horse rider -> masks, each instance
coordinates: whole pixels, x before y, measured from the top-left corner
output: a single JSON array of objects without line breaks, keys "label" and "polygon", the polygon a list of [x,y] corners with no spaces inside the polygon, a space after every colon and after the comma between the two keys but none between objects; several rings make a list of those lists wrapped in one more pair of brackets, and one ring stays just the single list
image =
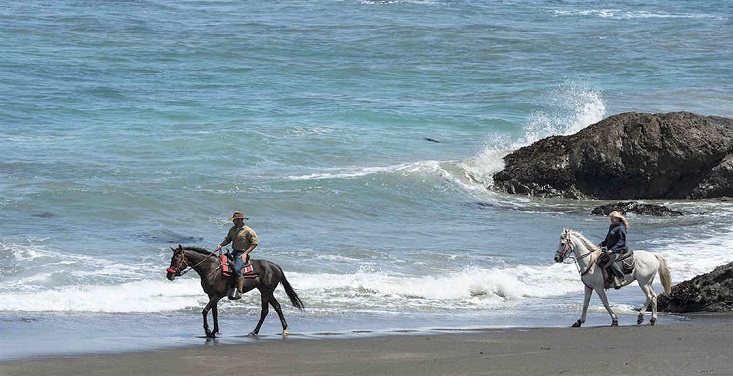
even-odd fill
[{"label": "horse rider", "polygon": [[614,281],[616,289],[620,288],[623,283],[624,275],[619,265],[615,262],[621,253],[628,250],[628,247],[626,242],[627,230],[629,226],[628,220],[622,214],[617,211],[612,211],[609,215],[610,221],[611,223],[605,239],[599,245],[602,249],[606,249],[610,259],[606,265],[610,265],[612,270],[614,273]]},{"label": "horse rider", "polygon": [[242,270],[250,259],[249,254],[257,247],[259,240],[254,230],[243,223],[246,218],[243,211],[236,211],[228,218],[233,221],[233,225],[229,230],[225,238],[217,247],[217,251],[221,251],[221,248],[231,242],[233,251],[234,261],[234,269],[236,276],[236,284],[229,293],[230,299],[235,300],[240,299],[241,295],[244,291],[244,278]]}]

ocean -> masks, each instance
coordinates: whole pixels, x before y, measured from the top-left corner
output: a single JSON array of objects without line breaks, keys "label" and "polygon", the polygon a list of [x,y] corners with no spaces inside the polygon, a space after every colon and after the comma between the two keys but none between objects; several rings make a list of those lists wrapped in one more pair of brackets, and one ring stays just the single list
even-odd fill
[{"label": "ocean", "polygon": [[[579,318],[584,288],[574,265],[552,262],[562,229],[571,228],[598,242],[605,236],[609,219],[589,214],[593,207],[609,202],[517,197],[492,190],[492,174],[502,169],[504,155],[544,137],[570,134],[617,113],[685,111],[733,118],[733,3],[726,1],[632,1],[294,0],[290,1],[166,0],[9,0],[0,5],[0,339],[0,360],[279,340],[280,324],[272,309],[258,339],[246,338],[259,318],[259,293],[251,292],[238,302],[220,302],[220,336],[215,340],[204,339],[200,313],[207,301],[195,272],[170,282],[164,275],[177,244],[214,249],[227,232],[233,210],[244,210],[261,241],[253,256],[280,264],[307,308],[302,312],[290,306],[281,287],[277,291],[293,340],[509,328],[569,326]],[[685,212],[681,217],[630,216],[630,246],[664,254],[676,284],[733,260],[733,201],[660,201],[645,200]],[[644,296],[635,284],[608,295],[622,325],[633,325]],[[604,326],[611,323],[597,296],[593,298],[587,326]],[[686,318],[662,313],[659,326]]]}]

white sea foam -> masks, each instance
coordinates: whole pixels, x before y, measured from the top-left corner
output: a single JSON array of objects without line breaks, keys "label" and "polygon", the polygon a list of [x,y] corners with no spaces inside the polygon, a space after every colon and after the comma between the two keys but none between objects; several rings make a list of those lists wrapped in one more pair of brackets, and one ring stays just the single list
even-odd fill
[{"label": "white sea foam", "polygon": [[505,136],[489,135],[486,142],[486,147],[473,158],[462,162],[461,165],[472,179],[483,187],[493,185],[492,175],[504,168],[503,157],[522,147],[549,136],[574,134],[582,129],[602,120],[606,113],[606,107],[601,91],[591,87],[586,83],[575,81],[568,81],[550,91],[546,97],[546,108],[531,112],[524,134],[520,137],[512,140]]},{"label": "white sea foam", "polygon": [[666,12],[653,12],[641,10],[630,11],[619,9],[591,9],[587,10],[555,10],[554,14],[561,17],[588,16],[609,19],[627,20],[636,19],[650,19],[654,18],[663,19],[706,19],[723,20],[723,17],[715,15],[700,13],[673,14]]},{"label": "white sea foam", "polygon": [[601,121],[606,113],[606,106],[601,91],[590,87],[587,83],[576,81],[567,81],[549,92],[545,109],[534,111],[531,115],[525,133],[524,139],[519,140],[522,146],[530,144],[540,139],[555,135],[568,135],[573,134],[594,123]]},{"label": "white sea foam", "polygon": [[[316,309],[342,309],[346,307],[363,311],[398,309],[410,309],[418,311],[467,307],[483,309],[498,309],[528,299],[562,295],[580,289],[572,265],[553,264],[546,266],[522,266],[500,269],[486,269],[470,267],[458,272],[435,275],[410,276],[362,270],[352,274],[308,274],[292,272],[288,274],[289,280],[309,307]],[[6,311],[103,312],[134,313],[175,311],[202,307],[207,301],[197,277],[181,277],[172,282],[163,279],[145,280],[123,283],[119,285],[92,285],[70,286],[22,292],[12,291],[0,293],[0,307]],[[245,301],[257,306],[258,294],[251,292]],[[286,299],[280,287],[277,292],[282,299]]]},{"label": "white sea foam", "polygon": [[680,282],[711,271],[718,266],[733,262],[733,253],[729,252],[733,245],[733,239],[729,231],[726,238],[723,233],[719,237],[697,240],[691,239],[678,241],[671,245],[667,245],[655,251],[662,253],[667,261],[672,274],[673,281]]},{"label": "white sea foam", "polygon": [[[348,306],[349,310],[363,312],[403,311],[426,312],[458,309],[485,310],[491,311],[543,299],[580,294],[582,290],[576,267],[572,264],[549,263],[545,265],[520,265],[497,268],[466,267],[458,271],[417,275],[373,270],[365,267],[353,273],[288,273],[289,280],[301,297],[314,312],[341,310]],[[177,311],[203,308],[207,300],[196,275],[188,275],[171,282],[161,278],[136,280],[115,285],[95,283],[36,289],[9,288],[0,293],[0,307],[5,311],[140,313]],[[731,239],[710,239],[678,241],[674,246],[666,246],[661,249],[649,249],[663,254],[669,263],[674,282],[679,282],[709,271],[721,264],[733,261],[733,256],[727,251],[733,244]],[[258,293],[249,293],[244,300],[244,305],[257,307],[259,298]],[[42,275],[36,274],[21,280],[24,285],[34,285]],[[101,281],[92,274],[83,270],[81,274],[94,281]],[[282,301],[287,302],[280,287],[277,294]]]},{"label": "white sea foam", "polygon": [[435,1],[425,0],[363,0],[359,3],[367,5],[384,5],[403,4],[426,5],[434,5],[439,3]]},{"label": "white sea foam", "polygon": [[389,173],[406,170],[413,170],[421,165],[420,164],[410,163],[404,163],[391,166],[359,167],[358,166],[341,168],[333,168],[329,169],[325,172],[303,175],[291,175],[283,177],[288,180],[312,180],[335,179],[340,179],[361,177],[381,173]]},{"label": "white sea foam", "polygon": [[6,280],[0,288],[0,292],[11,291],[37,291],[39,287],[50,288],[59,285],[63,286],[78,283],[85,283],[97,281],[104,282],[137,279],[141,279],[149,273],[150,266],[142,262],[138,263],[131,262],[123,263],[104,257],[98,257],[77,253],[67,253],[46,248],[36,244],[26,245],[14,244],[10,245],[6,244],[1,247],[14,258],[14,274],[18,276]]},{"label": "white sea foam", "polygon": [[117,286],[107,285],[94,285],[72,286],[32,291],[0,293],[0,307],[6,311],[38,311],[61,312],[161,312],[185,309],[191,307],[201,307],[206,301],[198,279],[186,279],[173,283],[163,280],[150,280],[125,283]]}]

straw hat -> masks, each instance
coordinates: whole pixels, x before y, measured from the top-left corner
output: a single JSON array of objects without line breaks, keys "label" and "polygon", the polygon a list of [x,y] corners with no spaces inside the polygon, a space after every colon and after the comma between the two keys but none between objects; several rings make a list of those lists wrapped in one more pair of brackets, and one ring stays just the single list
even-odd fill
[{"label": "straw hat", "polygon": [[232,216],[229,217],[230,220],[237,219],[249,219],[245,217],[245,213],[242,211],[235,211]]}]

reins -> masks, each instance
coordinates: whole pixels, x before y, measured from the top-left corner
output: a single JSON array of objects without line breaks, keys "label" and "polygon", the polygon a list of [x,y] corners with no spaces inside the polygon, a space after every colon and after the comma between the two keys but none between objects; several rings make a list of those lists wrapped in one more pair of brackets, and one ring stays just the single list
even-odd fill
[{"label": "reins", "polygon": [[[576,268],[580,274],[581,277],[587,275],[593,268],[598,258],[592,258],[586,270],[581,272],[580,265],[578,264],[578,260],[588,257],[593,255],[597,251],[589,250],[588,253],[582,255],[577,257],[573,256],[567,257],[568,258],[572,257],[574,261]],[[571,242],[569,238],[568,238],[566,243],[563,246],[563,255],[569,252],[567,251],[572,251]]]},{"label": "reins", "polygon": [[[170,267],[166,271],[177,274],[178,276],[182,276],[190,270],[194,269],[206,261],[216,253],[209,253],[209,255],[204,258],[199,262],[192,266],[188,262],[186,259],[185,250],[181,249],[180,251],[182,254],[181,262],[179,264],[175,269]],[[181,268],[185,263],[185,266],[182,270]],[[215,272],[218,268],[214,270]]]}]

